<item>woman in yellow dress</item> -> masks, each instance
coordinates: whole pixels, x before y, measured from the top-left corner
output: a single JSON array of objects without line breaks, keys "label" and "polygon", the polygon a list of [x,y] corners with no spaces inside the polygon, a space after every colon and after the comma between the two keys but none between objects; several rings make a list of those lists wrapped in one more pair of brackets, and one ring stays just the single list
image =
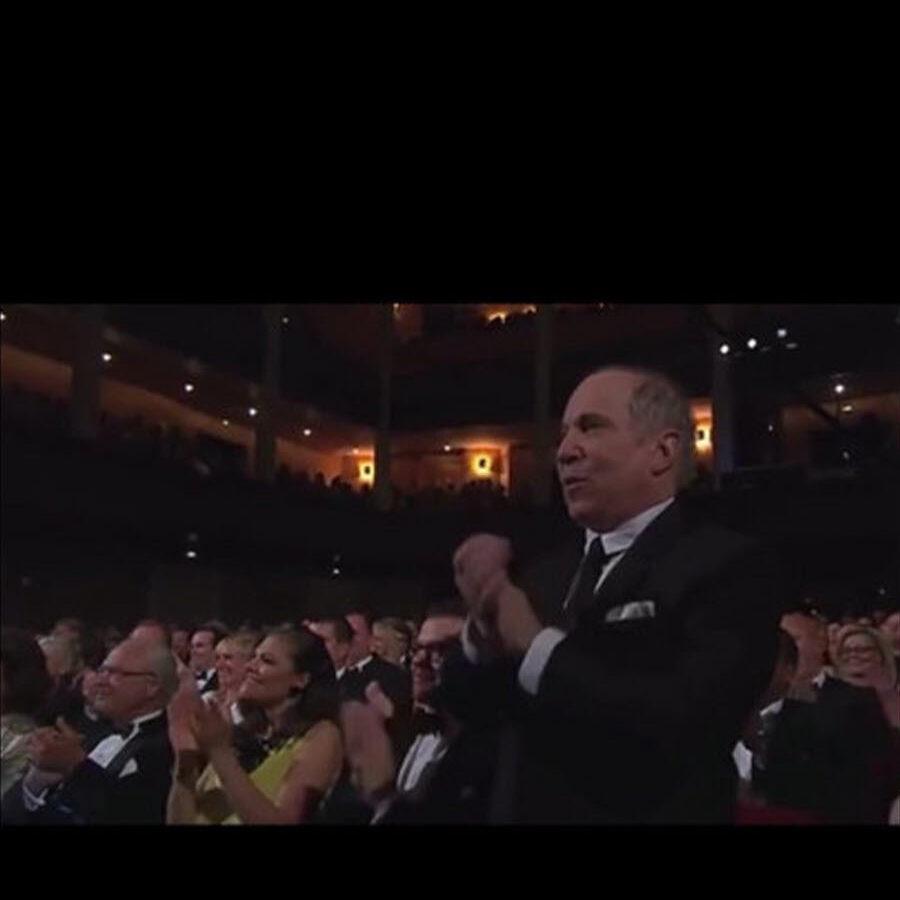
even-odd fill
[{"label": "woman in yellow dress", "polygon": [[174,779],[169,801],[167,822],[173,824],[298,824],[309,820],[340,775],[343,753],[337,721],[337,692],[333,666],[321,639],[303,628],[279,630],[268,635],[257,647],[238,695],[245,721],[235,728],[217,708],[203,703],[187,679],[169,709],[170,735],[176,756]]}]

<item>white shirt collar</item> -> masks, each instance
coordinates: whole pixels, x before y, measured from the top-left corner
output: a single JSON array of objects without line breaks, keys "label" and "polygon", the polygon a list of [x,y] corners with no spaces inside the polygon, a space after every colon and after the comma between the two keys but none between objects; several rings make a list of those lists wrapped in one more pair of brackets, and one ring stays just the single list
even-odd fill
[{"label": "white shirt collar", "polygon": [[144,723],[152,720],[162,715],[164,711],[163,709],[156,710],[131,720],[130,724],[132,729],[129,738],[134,735],[140,726]]},{"label": "white shirt collar", "polygon": [[671,497],[666,500],[647,509],[610,532],[600,534],[590,529],[586,529],[584,552],[586,553],[595,538],[600,537],[606,553],[611,555],[623,552],[629,548],[643,531],[664,511],[674,502],[675,497]]},{"label": "white shirt collar", "polygon": [[373,655],[370,654],[364,658],[357,663],[350,667],[355,671],[359,672],[373,659]]}]

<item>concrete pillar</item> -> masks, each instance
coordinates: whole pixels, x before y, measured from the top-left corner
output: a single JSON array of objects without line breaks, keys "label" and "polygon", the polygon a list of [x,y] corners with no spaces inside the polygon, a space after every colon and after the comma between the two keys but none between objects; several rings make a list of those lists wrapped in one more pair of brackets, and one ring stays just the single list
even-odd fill
[{"label": "concrete pillar", "polygon": [[553,437],[551,433],[550,401],[551,397],[553,305],[544,303],[538,305],[536,317],[535,372],[535,395],[533,443],[534,447],[534,498],[537,505],[545,507],[550,504],[552,495],[553,463],[552,457]]},{"label": "concrete pillar", "polygon": [[70,424],[72,435],[83,440],[94,440],[97,436],[100,411],[100,387],[102,367],[104,306],[100,304],[81,304],[76,314],[76,343],[74,355],[70,405]]},{"label": "concrete pillar", "polygon": [[280,376],[283,304],[265,304],[262,309],[265,343],[264,371],[261,394],[261,399],[255,434],[254,457],[254,473],[256,478],[267,483],[274,483],[276,472],[275,412],[280,392]]},{"label": "concrete pillar", "polygon": [[379,372],[380,385],[379,398],[379,414],[375,445],[375,479],[373,493],[376,508],[381,511],[388,511],[392,506],[391,467],[391,434],[390,430],[391,408],[391,384],[394,335],[393,305],[388,303],[379,306],[379,323],[380,339]]}]

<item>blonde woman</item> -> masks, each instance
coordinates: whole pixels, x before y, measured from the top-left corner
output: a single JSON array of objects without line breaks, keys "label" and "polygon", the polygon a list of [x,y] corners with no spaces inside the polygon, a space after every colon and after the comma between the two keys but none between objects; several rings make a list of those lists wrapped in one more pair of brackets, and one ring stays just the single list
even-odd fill
[{"label": "blonde woman", "polygon": [[898,692],[896,663],[891,648],[881,633],[870,627],[861,625],[850,625],[842,628],[835,641],[835,664],[837,677],[854,686],[873,689],[877,695],[888,723],[892,729],[900,730],[900,696]]},{"label": "blonde woman", "polygon": [[201,695],[205,703],[213,705],[227,718],[235,724],[239,724],[243,718],[238,705],[239,693],[247,673],[247,667],[253,658],[255,649],[260,640],[260,636],[252,632],[239,632],[222,639],[215,647],[215,666],[218,676],[218,688]]}]

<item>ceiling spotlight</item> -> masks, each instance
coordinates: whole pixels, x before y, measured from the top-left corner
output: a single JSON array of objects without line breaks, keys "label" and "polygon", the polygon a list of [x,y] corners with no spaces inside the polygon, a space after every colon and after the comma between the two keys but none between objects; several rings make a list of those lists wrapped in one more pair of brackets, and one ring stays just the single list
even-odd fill
[{"label": "ceiling spotlight", "polygon": [[730,351],[730,346],[726,343],[722,343],[719,348],[720,355],[727,355]]},{"label": "ceiling spotlight", "polygon": [[101,357],[103,362],[108,363],[112,361],[112,356],[109,352],[104,352]]},{"label": "ceiling spotlight", "polygon": [[0,311],[0,322],[2,322],[6,321],[6,316],[4,312]]},{"label": "ceiling spotlight", "polygon": [[786,344],[786,348],[789,350],[793,350],[798,349],[799,345],[795,342],[790,342]]},{"label": "ceiling spotlight", "polygon": [[787,329],[783,328],[778,328],[776,334],[779,339],[783,339],[787,337]]},{"label": "ceiling spotlight", "polygon": [[336,567],[332,569],[332,576],[336,576],[340,575],[340,569]]},{"label": "ceiling spotlight", "polygon": [[850,404],[846,404],[841,407],[842,412],[848,413],[853,412],[854,407]]},{"label": "ceiling spotlight", "polygon": [[444,445],[443,449],[445,453],[446,452],[450,452],[451,450],[451,446],[449,445]]},{"label": "ceiling spotlight", "polygon": [[290,321],[288,316],[283,316],[281,322],[286,325],[289,324],[289,320]]},{"label": "ceiling spotlight", "polygon": [[842,451],[842,456],[845,461],[849,461],[850,457],[850,453],[846,450]]},{"label": "ceiling spotlight", "polygon": [[196,551],[192,550],[188,550],[185,555],[187,559],[194,559],[198,556],[197,555]]},{"label": "ceiling spotlight", "polygon": [[186,393],[190,393],[194,391],[194,385],[191,383],[185,383],[184,386],[184,390]]},{"label": "ceiling spotlight", "polygon": [[222,419],[222,424],[225,428],[230,426],[230,421],[226,418],[227,419]]},{"label": "ceiling spotlight", "polygon": [[304,428],[302,433],[305,437],[309,437],[312,433],[311,429],[307,428]]},{"label": "ceiling spotlight", "polygon": [[752,350],[756,348],[757,344],[757,340],[752,337],[747,340],[747,347]]},{"label": "ceiling spotlight", "polygon": [[844,393],[846,389],[845,385],[842,383],[837,383],[834,388],[834,392],[839,395]]},{"label": "ceiling spotlight", "polygon": [[249,416],[252,417],[256,417],[258,413],[258,410],[254,407],[250,407],[248,411]]},{"label": "ceiling spotlight", "polygon": [[358,455],[359,453],[359,448],[357,447],[353,447],[352,450],[353,455]]},{"label": "ceiling spotlight", "polygon": [[774,425],[770,423],[768,426],[768,431],[769,433],[773,433],[775,429]]}]

